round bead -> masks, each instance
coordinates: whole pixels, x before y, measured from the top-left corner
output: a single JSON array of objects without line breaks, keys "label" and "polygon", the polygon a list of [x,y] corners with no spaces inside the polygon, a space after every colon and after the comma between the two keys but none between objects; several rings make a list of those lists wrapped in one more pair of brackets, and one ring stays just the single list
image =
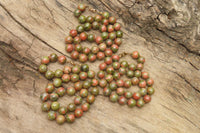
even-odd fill
[{"label": "round bead", "polygon": [[110,101],[113,102],[117,102],[119,97],[116,93],[114,93],[110,95]]},{"label": "round bead", "polygon": [[148,87],[147,89],[147,93],[150,95],[154,94],[154,88],[152,87]]},{"label": "round bead", "polygon": [[76,105],[74,103],[70,103],[70,105],[69,103],[67,107],[68,111],[72,112],[76,109]]},{"label": "round bead", "polygon": [[113,25],[108,25],[107,28],[108,32],[113,32],[114,30],[114,29]]},{"label": "round bead", "polygon": [[82,64],[81,66],[81,70],[85,72],[88,72],[89,71],[89,67],[88,64]]},{"label": "round bead", "polygon": [[119,48],[118,45],[114,44],[111,46],[111,49],[114,54],[115,53],[117,52]]},{"label": "round bead", "polygon": [[123,36],[123,32],[119,30],[119,31],[116,32],[116,37],[118,38],[122,38]]},{"label": "round bead", "polygon": [[40,99],[44,102],[48,100],[50,96],[49,95],[48,93],[43,93],[40,95]]},{"label": "round bead", "polygon": [[86,22],[86,17],[84,15],[80,15],[82,16],[78,16],[80,17],[78,18],[80,23],[82,24]]},{"label": "round bead", "polygon": [[55,87],[60,87],[62,84],[62,80],[59,78],[55,78],[54,80],[53,78],[53,83]]},{"label": "round bead", "polygon": [[58,111],[60,113],[58,114],[65,115],[67,112],[67,108],[65,107],[60,107]]},{"label": "round bead", "polygon": [[103,18],[104,18],[108,19],[110,15],[109,14],[108,12],[103,12],[102,14]]},{"label": "round bead", "polygon": [[138,63],[136,67],[136,69],[141,71],[143,68],[143,64],[142,63]]},{"label": "round bead", "polygon": [[80,73],[81,69],[80,66],[76,65],[72,67],[72,73],[76,74]]},{"label": "round bead", "polygon": [[91,85],[94,87],[96,87],[99,83],[100,82],[96,79],[92,79],[91,81]]},{"label": "round bead", "polygon": [[65,122],[65,117],[62,115],[58,115],[56,119],[56,122],[61,125],[62,124]]},{"label": "round bead", "polygon": [[118,101],[120,105],[123,105],[127,103],[127,99],[123,96],[121,96]]},{"label": "round bead", "polygon": [[59,87],[56,91],[56,92],[60,97],[65,95],[66,91],[65,88],[61,87]]},{"label": "round bead", "polygon": [[50,80],[51,79],[54,77],[54,72],[50,70],[47,70],[45,74],[45,77]]},{"label": "round bead", "polygon": [[98,22],[102,21],[102,16],[100,15],[96,15],[95,17],[95,21]]},{"label": "round bead", "polygon": [[78,9],[77,8],[74,12],[74,16],[77,17],[79,17],[80,16],[82,12]]},{"label": "round bead", "polygon": [[130,88],[132,84],[131,81],[132,80],[127,79],[129,80],[125,80],[124,83],[124,87],[129,88]]},{"label": "round bead", "polygon": [[143,98],[143,99],[145,103],[149,103],[151,101],[151,97],[149,95],[145,95]]},{"label": "round bead", "polygon": [[86,22],[91,23],[95,22],[94,21],[94,18],[91,16],[87,16],[86,21]]},{"label": "round bead", "polygon": [[152,78],[148,78],[150,79],[147,79],[147,84],[148,86],[152,86],[154,84],[154,80]]},{"label": "round bead", "polygon": [[103,52],[99,52],[97,53],[97,57],[99,60],[103,60],[105,58],[105,54]]},{"label": "round bead", "polygon": [[87,79],[87,73],[85,72],[81,72],[79,75],[80,79],[83,80]]},{"label": "round bead", "polygon": [[41,60],[41,64],[48,64],[50,61],[49,57],[47,56],[43,56]]},{"label": "round bead", "polygon": [[[78,44],[82,41],[81,40],[79,36],[74,37],[74,41],[73,39],[74,44]],[[80,29],[79,33],[80,31],[80,33],[84,31],[81,29]],[[81,28],[81,27],[80,26],[80,28]],[[81,30],[82,30],[82,31],[81,32]]]},{"label": "round bead", "polygon": [[76,82],[79,81],[79,75],[75,74],[72,74],[71,76],[71,80],[72,82]]},{"label": "round bead", "polygon": [[105,51],[105,55],[110,57],[110,55],[111,57],[113,53],[112,50],[107,48]]},{"label": "round bead", "polygon": [[147,89],[145,88],[141,88],[139,91],[139,92],[141,95],[142,96],[146,95],[147,93]]},{"label": "round bead", "polygon": [[138,78],[141,77],[141,71],[137,70],[136,69],[134,76]]},{"label": "round bead", "polygon": [[96,43],[99,44],[103,42],[103,38],[101,36],[97,36],[96,39]]},{"label": "round bead", "polygon": [[119,55],[113,55],[112,58],[113,62],[118,62],[120,58]]},{"label": "round bead", "polygon": [[73,123],[75,121],[75,117],[74,114],[66,114],[66,116],[65,117],[67,122],[69,123]]},{"label": "round bead", "polygon": [[90,62],[94,62],[96,59],[97,58],[95,54],[89,54],[88,59]]},{"label": "round bead", "polygon": [[134,51],[131,56],[132,56],[133,59],[137,59],[141,56],[140,55],[138,51]]},{"label": "round bead", "polygon": [[103,39],[104,40],[108,39],[108,32],[103,32],[101,35],[101,36]]},{"label": "round bead", "polygon": [[103,24],[105,25],[101,25],[99,28],[100,32],[106,32],[107,30],[107,26],[106,28],[105,23],[109,22],[108,21],[104,21]]},{"label": "round bead", "polygon": [[51,106],[52,105],[48,102],[44,102],[41,107],[42,111],[47,112],[50,110]]},{"label": "round bead", "polygon": [[41,64],[39,67],[39,72],[41,73],[45,73],[47,70],[47,66],[45,64]]},{"label": "round bead", "polygon": [[145,63],[145,58],[141,56],[140,56],[137,61],[139,63]]},{"label": "round bead", "polygon": [[95,72],[92,70],[91,70],[87,72],[88,76],[88,78],[94,78],[95,76]]},{"label": "round bead", "polygon": [[71,54],[72,59],[76,60],[77,58],[78,60],[79,55],[80,54],[76,51],[73,51]]},{"label": "round bead", "polygon": [[54,76],[58,78],[62,77],[63,73],[63,71],[59,69],[57,69],[54,74],[56,75]]},{"label": "round bead", "polygon": [[55,88],[53,84],[52,83],[48,83],[45,89],[46,92],[48,93],[52,93],[53,92]]},{"label": "round bead", "polygon": [[104,78],[105,74],[105,72],[104,71],[100,71],[97,73],[97,77],[101,79]]},{"label": "round bead", "polygon": [[120,67],[120,63],[118,62],[114,62],[112,65],[115,70],[118,70]]},{"label": "round bead", "polygon": [[135,100],[131,98],[132,99],[130,99],[127,101],[128,107],[132,107],[131,108],[135,106],[136,104],[136,100]]},{"label": "round bead", "polygon": [[119,71],[120,75],[122,75],[126,74],[126,68],[122,67],[118,69],[120,70]]},{"label": "round bead", "polygon": [[88,59],[87,55],[83,54],[80,54],[79,57],[79,61],[83,63],[87,61]]},{"label": "round bead", "polygon": [[139,92],[135,92],[134,94],[133,92],[133,99],[137,100],[141,98],[141,94]]},{"label": "round bead", "polygon": [[133,78],[134,74],[134,71],[130,70],[128,70],[126,74],[128,76],[126,77]]},{"label": "round bead", "polygon": [[134,71],[136,70],[136,65],[133,63],[129,64],[129,68],[128,66],[129,70]]},{"label": "round bead", "polygon": [[92,28],[95,30],[99,29],[100,24],[98,22],[94,21],[92,24]]},{"label": "round bead", "polygon": [[139,107],[139,108],[144,106],[145,103],[143,99],[141,97],[136,103],[137,107]]},{"label": "round bead", "polygon": [[109,23],[113,24],[116,23],[116,18],[112,16],[110,17],[109,18]]},{"label": "round bead", "polygon": [[111,83],[113,80],[113,76],[110,74],[108,74],[108,76],[107,74],[105,78],[108,83]]},{"label": "round bead", "polygon": [[51,120],[55,120],[57,115],[55,111],[49,111],[48,114],[48,119]]},{"label": "round bead", "polygon": [[146,86],[146,81],[144,80],[140,80],[139,83],[139,87],[141,88],[145,88]]},{"label": "round bead", "polygon": [[95,35],[91,34],[89,34],[87,39],[88,39],[89,42],[93,42],[95,39]]},{"label": "round bead", "polygon": [[76,82],[74,85],[75,90],[78,91],[82,89],[82,82]]},{"label": "round bead", "polygon": [[121,67],[127,68],[128,66],[128,62],[127,61],[123,61],[119,64],[121,64]]},{"label": "round bead", "polygon": [[63,55],[62,55],[58,57],[58,62],[61,64],[65,64],[66,62],[66,57]]},{"label": "round bead", "polygon": [[114,25],[114,29],[117,31],[119,31],[121,27],[122,26],[118,23],[115,23]]},{"label": "round bead", "polygon": [[73,29],[71,30],[70,31],[69,35],[73,37],[76,37],[78,33],[77,30]]},{"label": "round bead", "polygon": [[115,44],[119,46],[122,44],[122,39],[120,38],[116,38],[114,41]]},{"label": "round bead", "polygon": [[102,87],[102,88],[107,86],[107,81],[105,79],[101,79],[99,82],[99,86]]},{"label": "round bead", "polygon": [[91,90],[91,94],[95,96],[97,96],[99,93],[99,88],[97,87],[93,87]]},{"label": "round bead", "polygon": [[76,96],[74,100],[74,104],[79,105],[82,103],[82,98],[80,96]]},{"label": "round bead", "polygon": [[59,109],[60,108],[60,104],[57,102],[52,102],[51,107],[52,110],[55,111]]},{"label": "round bead", "polygon": [[112,91],[110,88],[105,87],[103,90],[103,95],[106,96],[110,96],[110,95]]},{"label": "round bead", "polygon": [[109,33],[109,39],[114,40],[116,37],[116,32],[113,32]]},{"label": "round bead", "polygon": [[54,92],[50,94],[50,100],[53,101],[57,101],[59,97],[57,93]]},{"label": "round bead", "polygon": [[84,4],[79,4],[78,7],[79,10],[83,12],[85,11],[86,7],[86,5]]},{"label": "round bead", "polygon": [[124,94],[124,89],[122,88],[117,88],[117,89],[116,93],[120,96]]},{"label": "round bead", "polygon": [[76,29],[78,33],[82,33],[84,31],[84,27],[81,25],[80,25],[76,27]]},{"label": "round bead", "polygon": [[90,23],[85,23],[84,26],[84,30],[87,31],[91,30],[92,26]]},{"label": "round bead", "polygon": [[113,76],[114,80],[116,80],[120,79],[120,73],[118,72],[114,72]]},{"label": "round bead", "polygon": [[109,85],[109,88],[113,91],[117,89],[117,84],[115,82],[111,82]]},{"label": "round bead", "polygon": [[107,39],[106,42],[107,46],[111,46],[113,43],[114,42],[110,39]]},{"label": "round bead", "polygon": [[95,96],[93,95],[88,95],[87,97],[87,101],[90,105],[91,104],[95,101]]},{"label": "round bead", "polygon": [[88,90],[86,89],[81,89],[80,92],[80,96],[83,97],[83,98],[88,96]]},{"label": "round bead", "polygon": [[82,52],[87,55],[90,53],[90,49],[88,47],[84,47]]},{"label": "round bead", "polygon": [[86,32],[82,32],[81,34],[80,32],[80,38],[83,42],[84,41],[86,40],[88,36]]},{"label": "round bead", "polygon": [[67,44],[65,48],[65,50],[69,53],[71,53],[73,50],[73,45],[71,44]]},{"label": "round bead", "polygon": [[89,110],[90,108],[90,104],[88,103],[84,103],[83,105],[82,103],[81,109],[85,112]]},{"label": "round bead", "polygon": [[87,80],[88,81],[84,81],[83,83],[83,87],[84,89],[88,89],[91,85],[91,82]]},{"label": "round bead", "polygon": [[73,38],[71,36],[67,36],[65,39],[65,43],[68,44],[72,44],[73,42]]},{"label": "round bead", "polygon": [[117,80],[116,83],[118,87],[123,87],[124,86],[124,82],[121,78],[120,80]]},{"label": "round bead", "polygon": [[79,108],[77,108],[74,113],[75,115],[75,117],[80,118],[83,114],[83,110]]},{"label": "round bead", "polygon": [[62,78],[62,82],[67,83],[69,82],[71,78],[69,74],[63,74]]},{"label": "round bead", "polygon": [[106,57],[104,60],[104,62],[108,65],[112,64],[112,58],[110,57]]},{"label": "round bead", "polygon": [[107,47],[105,43],[101,43],[100,45],[99,43],[99,50],[101,51],[105,51],[105,50]]},{"label": "round bead", "polygon": [[74,95],[76,91],[74,87],[68,87],[66,91],[66,92],[69,96],[73,96]]},{"label": "round bead", "polygon": [[93,46],[91,49],[91,51],[93,54],[97,54],[99,52],[99,48],[97,46]]},{"label": "round bead", "polygon": [[112,66],[108,66],[110,67],[107,67],[106,72],[109,74],[113,74],[114,72],[114,68]]}]

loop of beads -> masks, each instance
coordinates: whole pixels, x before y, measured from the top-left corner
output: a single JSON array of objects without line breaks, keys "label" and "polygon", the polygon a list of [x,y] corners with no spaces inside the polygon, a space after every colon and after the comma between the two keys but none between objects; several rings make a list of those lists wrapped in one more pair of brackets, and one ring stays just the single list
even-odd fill
[{"label": "loop of beads", "polygon": [[[47,80],[52,80],[52,83],[48,83],[45,89],[45,92],[41,94],[40,98],[42,102],[42,111],[48,112],[48,120],[55,120],[59,124],[63,124],[65,121],[71,123],[75,121],[75,118],[80,118],[84,113],[90,109],[90,105],[95,102],[95,98],[100,92],[99,87],[103,88],[103,95],[109,97],[111,102],[117,102],[122,105],[126,104],[130,107],[135,107],[133,106],[142,107],[146,103],[151,102],[151,96],[154,92],[154,88],[152,86],[154,83],[153,79],[149,77],[148,72],[142,71],[144,66],[145,58],[143,57],[136,51],[131,54],[125,52],[117,55],[112,53],[117,53],[119,47],[122,43],[123,32],[119,29],[121,28],[120,24],[116,22],[116,18],[109,15],[109,12],[101,12],[90,8],[81,3],[74,12],[74,14],[82,25],[77,26],[76,29],[72,29],[69,34],[65,39],[66,47],[66,51],[71,54],[71,58],[74,60],[79,60],[81,64],[75,63],[72,61],[68,61],[64,55],[58,56],[54,53],[43,57],[41,61],[41,65],[39,67],[39,72],[45,76]],[[96,61],[96,59],[105,61],[99,65],[100,71],[96,74],[94,71],[90,70],[88,64],[82,64],[88,61],[92,62]],[[57,101],[66,94],[69,96],[75,96],[74,101],[65,106],[63,106]],[[57,62],[62,65],[66,63],[73,66],[66,65],[63,69],[58,69],[55,71],[49,70],[47,66],[51,62]],[[121,61],[119,59],[129,54],[133,59],[137,60],[137,64],[129,63],[125,60]],[[100,13],[94,17],[81,15],[87,7],[90,11]],[[93,46],[92,48],[84,47],[80,44],[83,41],[96,42],[98,46]],[[101,31],[101,36],[97,36],[87,33],[92,29]],[[140,88],[139,91],[132,92],[128,90],[132,85],[136,85]],[[73,87],[69,87],[65,88],[64,85],[70,82],[73,82]],[[120,79],[124,75],[127,80]],[[94,78],[97,75],[98,79]]]}]

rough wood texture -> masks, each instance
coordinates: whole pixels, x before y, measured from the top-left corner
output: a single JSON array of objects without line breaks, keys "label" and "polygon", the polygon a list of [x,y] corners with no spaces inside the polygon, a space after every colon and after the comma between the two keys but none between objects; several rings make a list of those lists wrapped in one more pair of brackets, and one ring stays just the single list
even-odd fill
[{"label": "rough wood texture", "polygon": [[[148,133],[170,133],[196,133],[200,132],[200,67],[200,4],[199,0],[102,0],[90,0],[86,1],[76,0],[0,0],[0,104],[0,133],[30,133],[81,132],[85,133],[90,132],[117,132],[121,133],[125,132]],[[66,124],[59,126],[55,122],[51,122],[46,119],[46,113],[41,112],[39,96],[48,81],[41,75],[37,71],[41,56],[48,55],[53,52],[70,56],[65,52],[63,40],[71,28],[75,28],[78,23],[74,17],[73,12],[79,2],[87,3],[90,6],[101,11],[108,11],[118,18],[123,27],[124,37],[124,43],[120,48],[119,53],[126,51],[130,52],[137,50],[146,57],[146,61],[145,70],[149,71],[151,76],[155,81],[156,92],[153,96],[152,102],[141,109],[136,108],[132,109],[109,102],[107,98],[101,95],[97,97],[96,101],[89,112],[85,113],[84,116],[73,124]],[[98,63],[91,64],[93,70],[97,70]],[[66,97],[62,99],[68,104],[72,98]]]}]

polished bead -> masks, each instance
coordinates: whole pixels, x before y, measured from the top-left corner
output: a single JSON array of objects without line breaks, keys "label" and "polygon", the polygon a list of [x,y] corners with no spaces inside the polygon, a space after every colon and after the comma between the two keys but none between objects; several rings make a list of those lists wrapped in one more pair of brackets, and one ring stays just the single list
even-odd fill
[{"label": "polished bead", "polygon": [[60,125],[64,123],[65,121],[65,117],[62,115],[58,115],[56,119],[57,124],[61,124]]},{"label": "polished bead", "polygon": [[93,95],[88,95],[87,97],[87,101],[90,105],[91,104],[95,101],[95,96]]},{"label": "polished bead", "polygon": [[60,104],[57,102],[52,102],[51,107],[52,110],[55,111],[59,109],[60,108]]},{"label": "polished bead", "polygon": [[83,110],[79,108],[77,108],[74,113],[75,115],[75,117],[80,118],[83,114]]},{"label": "polished bead", "polygon": [[68,111],[72,112],[75,111],[76,107],[76,105],[74,103],[70,103],[70,105],[69,103],[67,107]]},{"label": "polished bead", "polygon": [[110,101],[113,102],[117,102],[119,97],[116,93],[114,93],[110,95]]},{"label": "polished bead", "polygon": [[45,73],[47,70],[48,69],[46,65],[45,64],[41,64],[39,67],[39,72],[41,73]]},{"label": "polished bead", "polygon": [[42,111],[47,112],[50,110],[51,106],[52,105],[48,102],[44,102],[41,107]]},{"label": "polished bead", "polygon": [[49,111],[48,114],[48,119],[51,120],[55,120],[57,116],[56,112],[54,111]]},{"label": "polished bead", "polygon": [[79,75],[75,74],[72,74],[71,76],[71,80],[72,82],[76,82],[79,81]]},{"label": "polished bead", "polygon": [[65,95],[66,91],[65,88],[61,87],[59,87],[56,91],[56,92],[60,97]]},{"label": "polished bead", "polygon": [[66,92],[69,96],[73,96],[76,92],[75,88],[73,87],[68,87],[66,91]]},{"label": "polished bead", "polygon": [[66,116],[65,117],[67,122],[69,123],[73,123],[75,121],[75,117],[74,114],[66,114]]},{"label": "polished bead", "polygon": [[62,80],[59,78],[55,78],[54,80],[53,78],[53,83],[55,87],[60,87],[62,84]]},{"label": "polished bead", "polygon": [[63,73],[63,71],[59,69],[57,69],[54,74],[55,74],[55,77],[60,78],[62,77]]},{"label": "polished bead", "polygon": [[65,115],[66,114],[68,110],[67,109],[66,107],[60,107],[58,111],[60,113],[58,114]]}]

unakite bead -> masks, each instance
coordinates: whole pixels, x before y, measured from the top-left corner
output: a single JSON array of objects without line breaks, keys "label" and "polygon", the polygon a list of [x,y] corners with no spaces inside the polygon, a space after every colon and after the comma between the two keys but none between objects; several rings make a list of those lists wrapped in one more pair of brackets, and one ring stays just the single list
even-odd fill
[{"label": "unakite bead", "polygon": [[116,32],[117,39],[118,38],[122,38],[123,36],[123,32],[119,30],[119,31]]},{"label": "unakite bead", "polygon": [[132,97],[133,93],[132,95],[132,92],[128,91],[126,92],[125,92],[124,96],[128,99]]},{"label": "unakite bead", "polygon": [[57,115],[55,111],[49,111],[48,114],[48,119],[51,120],[55,120]]},{"label": "unakite bead", "polygon": [[48,93],[52,93],[53,92],[55,88],[53,84],[52,83],[48,83],[45,89],[46,92]]},{"label": "unakite bead", "polygon": [[143,98],[139,98],[141,99],[137,100],[136,105],[138,105],[136,106],[140,108],[144,106],[145,102],[144,102]]},{"label": "unakite bead", "polygon": [[75,121],[75,117],[74,114],[66,114],[66,116],[65,117],[67,122],[69,123],[73,123]]},{"label": "unakite bead", "polygon": [[95,76],[95,72],[91,70],[87,72],[88,76],[88,78],[94,78]]},{"label": "unakite bead", "polygon": [[55,62],[59,59],[58,58],[57,54],[53,53],[52,54],[51,53],[49,57],[51,62]]},{"label": "unakite bead", "polygon": [[116,93],[114,93],[110,95],[110,101],[113,102],[117,102],[119,97]]},{"label": "unakite bead", "polygon": [[136,105],[136,100],[135,100],[131,98],[132,99],[130,99],[127,101],[128,107],[132,108],[133,107]]},{"label": "unakite bead", "polygon": [[65,88],[61,87],[59,87],[56,91],[56,92],[60,97],[65,95],[66,91]]},{"label": "unakite bead", "polygon": [[59,109],[60,108],[60,104],[57,102],[52,102],[51,107],[52,110],[55,111]]},{"label": "unakite bead", "polygon": [[57,101],[59,97],[57,93],[54,92],[50,94],[50,100],[53,101]]},{"label": "unakite bead", "polygon": [[42,111],[46,112],[50,110],[51,106],[52,105],[48,102],[44,102],[42,105],[42,108],[41,106]]},{"label": "unakite bead", "polygon": [[81,25],[79,25],[79,27],[78,25],[76,29],[78,33],[82,33],[84,31],[84,27]]},{"label": "unakite bead", "polygon": [[134,75],[134,71],[130,70],[128,70],[126,74],[128,76],[126,77],[132,78]]},{"label": "unakite bead", "polygon": [[88,95],[87,97],[87,101],[90,105],[91,104],[95,101],[95,96],[93,95]]},{"label": "unakite bead", "polygon": [[88,96],[88,90],[86,89],[81,89],[80,92],[80,96],[83,97],[83,98]]},{"label": "unakite bead", "polygon": [[154,88],[152,87],[148,87],[147,89],[147,93],[150,95],[152,95],[154,92]]},{"label": "unakite bead", "polygon": [[147,89],[145,88],[141,88],[139,91],[142,96],[146,95],[147,93]]},{"label": "unakite bead", "polygon": [[69,96],[73,96],[76,92],[75,88],[73,87],[68,87],[66,91]]},{"label": "unakite bead", "polygon": [[97,96],[99,93],[99,88],[97,87],[93,87],[91,90],[91,94],[94,94],[92,95]]},{"label": "unakite bead", "polygon": [[76,96],[74,99],[74,104],[79,105],[81,104],[83,100],[82,100],[81,96]]},{"label": "unakite bead", "polygon": [[49,94],[47,93],[43,93],[40,95],[40,99],[44,102],[48,100],[49,98]]},{"label": "unakite bead", "polygon": [[54,72],[50,70],[47,70],[45,74],[45,77],[50,80],[51,79],[54,77]]},{"label": "unakite bead", "polygon": [[47,70],[47,66],[45,64],[41,64],[39,67],[39,72],[41,73],[45,73]]},{"label": "unakite bead", "polygon": [[79,22],[82,24],[86,22],[86,17],[84,15],[80,15],[82,16],[79,16]]},{"label": "unakite bead", "polygon": [[55,78],[54,80],[53,78],[53,83],[55,87],[60,87],[62,84],[62,80],[59,78]]},{"label": "unakite bead", "polygon": [[126,61],[122,61],[121,63],[121,67],[127,68],[128,66],[128,62]]},{"label": "unakite bead", "polygon": [[108,19],[110,16],[108,12],[103,12],[102,14],[103,18],[104,18]]},{"label": "unakite bead", "polygon": [[88,111],[90,108],[90,104],[88,103],[84,103],[84,105],[83,103],[81,107],[84,112]]},{"label": "unakite bead", "polygon": [[58,111],[60,113],[58,114],[65,115],[67,112],[67,108],[65,107],[60,107]]},{"label": "unakite bead", "polygon": [[71,76],[71,80],[72,82],[76,82],[79,81],[79,75],[75,74],[72,74]]},{"label": "unakite bead", "polygon": [[117,89],[117,84],[115,82],[111,82],[109,85],[109,88],[113,91]]},{"label": "unakite bead", "polygon": [[70,103],[70,105],[69,103],[67,107],[68,111],[72,111],[71,112],[75,110],[76,109],[76,105],[74,103]]},{"label": "unakite bead", "polygon": [[84,29],[85,31],[89,31],[92,27],[93,26],[89,23],[85,23],[84,25]]},{"label": "unakite bead", "polygon": [[55,72],[55,77],[59,78],[62,77],[63,73],[63,71],[59,69],[58,68]]},{"label": "unakite bead", "polygon": [[110,88],[105,87],[103,90],[103,95],[106,96],[110,96],[110,95],[112,91]]},{"label": "unakite bead", "polygon": [[89,67],[88,64],[85,64],[81,65],[81,70],[85,72],[88,72],[89,71]]},{"label": "unakite bead", "polygon": [[91,85],[90,81],[86,80],[88,81],[84,81],[83,84],[83,88],[88,89]]},{"label": "unakite bead", "polygon": [[74,16],[77,17],[79,17],[80,16],[82,12],[78,9],[77,8],[74,12]]}]

